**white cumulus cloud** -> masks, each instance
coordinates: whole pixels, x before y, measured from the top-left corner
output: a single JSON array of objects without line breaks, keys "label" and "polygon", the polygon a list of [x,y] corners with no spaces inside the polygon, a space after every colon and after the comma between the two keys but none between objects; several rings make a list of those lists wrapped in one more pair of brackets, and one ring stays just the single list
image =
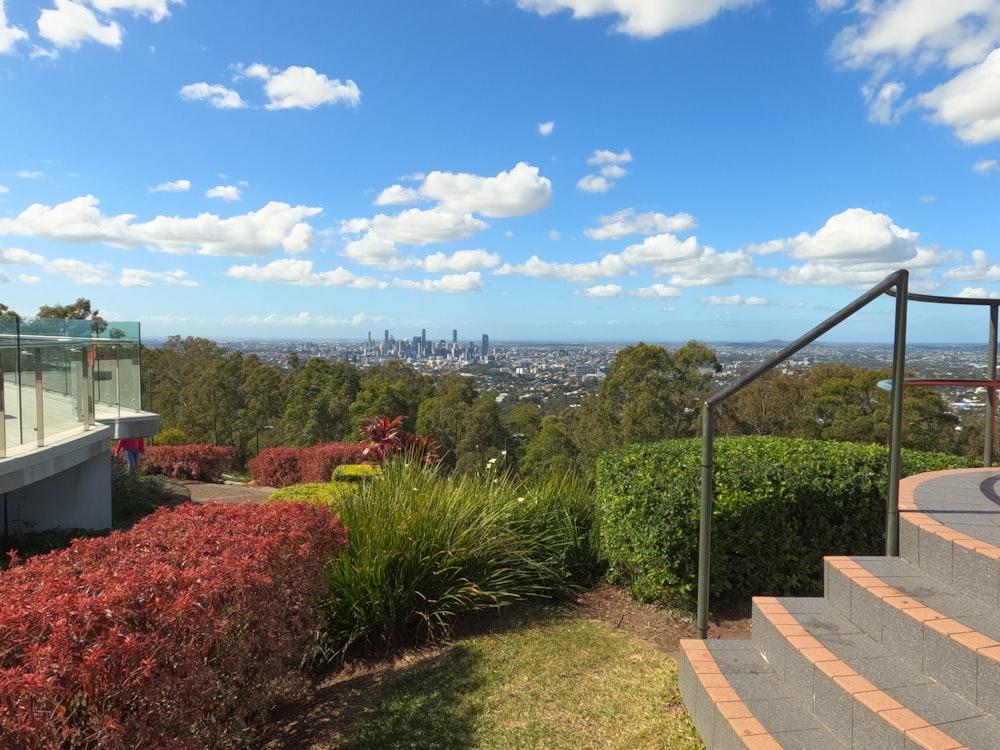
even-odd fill
[{"label": "white cumulus cloud", "polygon": [[216,186],[207,190],[205,194],[207,198],[219,198],[229,202],[233,202],[241,200],[241,194],[240,189],[236,186],[229,185],[225,186]]},{"label": "white cumulus cloud", "polygon": [[[968,143],[982,143],[1000,138],[999,72],[1000,16],[995,0],[958,0],[954,2],[938,2],[934,0],[866,0],[849,4],[831,0],[824,0],[818,4],[820,9],[856,16],[856,21],[839,32],[832,46],[832,55],[845,67],[870,71],[870,78],[862,90],[870,105],[869,118],[875,122],[890,124],[896,122],[900,115],[918,106],[929,109],[931,121],[953,128],[959,138]],[[908,73],[916,73],[915,83],[934,78],[924,75],[931,69],[941,69],[950,79],[930,91],[918,92],[908,102],[902,99],[904,89],[900,77]],[[883,84],[891,76],[897,80]]]},{"label": "white cumulus cloud", "polygon": [[552,198],[552,185],[548,179],[541,176],[538,168],[521,161],[512,169],[492,177],[486,177],[465,173],[454,173],[435,171],[428,174],[418,191],[422,197],[436,201],[443,210],[459,213],[476,213],[488,217],[513,217],[534,213],[548,206]]},{"label": "white cumulus cloud", "polygon": [[606,255],[601,260],[579,263],[547,262],[535,256],[520,264],[504,264],[493,273],[499,275],[523,275],[536,278],[567,281],[577,283],[591,283],[603,277],[629,275],[630,271],[628,264],[618,255]]},{"label": "white cumulus cloud", "polygon": [[622,286],[615,284],[607,284],[594,286],[577,292],[579,295],[595,298],[609,298],[618,297],[622,291]]},{"label": "white cumulus cloud", "polygon": [[951,80],[918,97],[919,103],[932,111],[929,117],[934,122],[951,127],[962,141],[971,144],[980,144],[1000,139],[1000,48],[992,52],[982,63],[965,69]]},{"label": "white cumulus cloud", "polygon": [[371,218],[356,218],[343,221],[340,226],[341,235],[358,235],[346,242],[343,254],[354,261],[388,270],[399,270],[423,263],[418,259],[403,256],[398,245],[405,244],[420,246],[464,238],[488,228],[489,224],[481,217],[504,218],[526,215],[540,210],[549,205],[552,195],[551,181],[539,174],[539,169],[523,162],[508,170],[488,178],[473,174],[433,171],[421,177],[421,184],[412,188],[397,184],[382,190],[375,202],[379,205],[398,205],[422,200],[436,202],[435,206],[427,209],[409,208],[394,215],[378,214]]},{"label": "white cumulus cloud", "polygon": [[1000,263],[991,263],[987,254],[981,250],[972,250],[972,265],[958,266],[945,271],[940,275],[949,281],[966,282],[978,281],[983,282],[995,282],[1000,281]]},{"label": "white cumulus cloud", "polygon": [[117,11],[126,11],[136,16],[145,15],[149,16],[152,21],[157,22],[169,16],[169,5],[174,4],[183,4],[183,0],[89,0],[90,4],[95,8],[105,13],[111,13]]},{"label": "white cumulus cloud", "polygon": [[353,80],[343,82],[338,79],[331,79],[310,67],[304,66],[290,66],[283,71],[257,63],[241,69],[245,75],[262,80],[268,100],[266,109],[274,110],[300,108],[311,109],[328,104],[345,103],[352,106],[360,103],[361,91]]},{"label": "white cumulus cloud", "polygon": [[499,255],[478,249],[458,251],[450,256],[440,252],[427,256],[420,264],[423,269],[430,273],[463,272],[492,268],[498,265],[500,261]]},{"label": "white cumulus cloud", "polygon": [[180,92],[181,98],[191,101],[203,101],[218,109],[237,109],[247,107],[246,103],[237,91],[218,84],[210,84],[202,82],[183,86]]},{"label": "white cumulus cloud", "polygon": [[760,306],[768,304],[768,300],[760,297],[749,297],[745,298],[737,294],[738,295],[718,296],[711,296],[699,299],[703,304],[710,305],[749,306]]},{"label": "white cumulus cloud", "polygon": [[149,287],[158,282],[170,286],[197,287],[199,283],[189,278],[186,271],[180,270],[161,272],[155,272],[138,269],[123,268],[120,273],[119,284],[124,287]]},{"label": "white cumulus cloud", "polygon": [[538,131],[540,135],[544,136],[548,136],[553,132],[555,125],[554,121],[547,121],[549,122],[539,123],[538,127]]},{"label": "white cumulus cloud", "polygon": [[585,229],[584,234],[589,238],[599,240],[617,239],[633,234],[646,234],[690,231],[697,227],[693,217],[685,212],[671,216],[660,213],[637,213],[632,207],[609,215],[599,216],[599,228]]},{"label": "white cumulus cloud", "polygon": [[271,282],[299,286],[320,286],[343,287],[362,289],[385,288],[387,283],[369,277],[359,276],[341,267],[328,271],[316,271],[312,261],[300,259],[285,258],[276,260],[263,266],[253,264],[241,266],[235,265],[227,269],[227,276],[253,282]]},{"label": "white cumulus cloud", "polygon": [[600,167],[600,174],[589,174],[577,181],[577,188],[585,192],[598,193],[608,192],[613,186],[613,180],[618,179],[626,175],[626,170],[620,165],[632,162],[632,156],[628,149],[619,153],[608,150],[595,150],[587,160],[588,165]]},{"label": "white cumulus cloud", "polygon": [[191,186],[191,181],[184,179],[161,183],[150,189],[151,192],[184,192],[190,190]]},{"label": "white cumulus cloud", "polygon": [[748,246],[747,251],[752,254],[782,253],[806,263],[773,274],[780,282],[791,285],[844,285],[858,288],[877,284],[890,273],[902,267],[909,268],[916,282],[925,281],[926,274],[958,255],[954,252],[919,244],[919,233],[895,225],[889,216],[854,207],[832,217],[814,234],[803,232],[794,237]]},{"label": "white cumulus cloud", "polygon": [[1000,299],[1000,293],[993,291],[988,291],[981,287],[966,287],[954,296],[962,298],[975,299]]},{"label": "white cumulus cloud", "polygon": [[414,203],[420,199],[420,194],[417,189],[405,187],[401,185],[396,184],[382,190],[374,203],[378,206],[387,205],[404,205]]},{"label": "white cumulus cloud", "polygon": [[607,193],[611,188],[611,183],[605,177],[597,175],[588,175],[578,180],[577,185],[578,189],[590,193]]},{"label": "white cumulus cloud", "polygon": [[37,24],[40,35],[58,47],[64,47],[74,49],[80,47],[83,42],[92,41],[115,48],[120,47],[123,33],[122,28],[118,23],[111,21],[102,24],[93,10],[79,3],[68,0],[55,0],[55,8],[43,9],[38,18]]},{"label": "white cumulus cloud", "polygon": [[419,281],[403,279],[395,279],[394,284],[400,287],[419,291],[434,292],[461,293],[483,291],[482,277],[479,272],[472,271],[462,274],[449,274],[437,279],[427,279]]},{"label": "white cumulus cloud", "polygon": [[678,289],[667,285],[658,283],[647,287],[643,287],[629,292],[630,295],[641,298],[674,298],[682,296],[682,292]]},{"label": "white cumulus cloud", "polygon": [[999,169],[1000,169],[1000,163],[994,159],[984,160],[975,163],[972,168],[975,173],[983,175],[991,174]]},{"label": "white cumulus cloud", "polygon": [[147,222],[137,223],[133,214],[106,216],[100,211],[98,199],[88,194],[52,207],[34,203],[14,218],[0,219],[0,235],[28,236],[67,242],[84,243],[97,242],[120,248],[133,248],[144,244],[167,253],[230,256],[264,256],[279,248],[290,254],[305,252],[312,243],[314,231],[304,220],[321,212],[320,208],[292,205],[272,201],[257,211],[225,218],[206,212],[195,217],[175,217],[159,216]]},{"label": "white cumulus cloud", "polygon": [[699,25],[707,22],[723,11],[754,4],[757,0],[517,0],[518,7],[545,16],[561,11],[570,11],[574,18],[591,18],[603,15],[616,15],[620,18],[613,28],[617,32],[641,38],[652,38],[668,32]]},{"label": "white cumulus cloud", "polygon": [[28,33],[21,29],[8,24],[6,13],[4,5],[4,0],[0,0],[0,54],[6,54],[12,51],[16,43],[28,38]]}]

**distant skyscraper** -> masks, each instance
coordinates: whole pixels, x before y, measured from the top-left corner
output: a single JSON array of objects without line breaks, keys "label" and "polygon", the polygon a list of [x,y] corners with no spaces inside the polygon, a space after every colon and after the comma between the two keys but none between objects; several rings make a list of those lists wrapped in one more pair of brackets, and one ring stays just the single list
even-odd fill
[{"label": "distant skyscraper", "polygon": [[482,334],[482,354],[484,357],[488,355],[489,351],[489,338],[488,334]]},{"label": "distant skyscraper", "polygon": [[384,343],[386,347],[388,347],[390,334],[389,329],[385,329],[384,334]]},{"label": "distant skyscraper", "polygon": [[453,329],[452,336],[452,342],[453,344],[457,344],[458,333],[457,329]]},{"label": "distant skyscraper", "polygon": [[421,344],[424,345],[426,344],[426,329],[422,329],[421,334]]}]

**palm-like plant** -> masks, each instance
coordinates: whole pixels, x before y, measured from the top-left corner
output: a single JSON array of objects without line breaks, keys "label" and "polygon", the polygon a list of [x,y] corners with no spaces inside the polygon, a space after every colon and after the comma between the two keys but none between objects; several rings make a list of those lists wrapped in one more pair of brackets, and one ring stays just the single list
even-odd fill
[{"label": "palm-like plant", "polygon": [[400,415],[394,418],[380,416],[364,420],[360,429],[361,435],[368,444],[364,450],[364,455],[382,464],[389,457],[402,454],[423,464],[436,465],[441,461],[440,444],[429,435],[415,436],[401,427],[406,416]]}]

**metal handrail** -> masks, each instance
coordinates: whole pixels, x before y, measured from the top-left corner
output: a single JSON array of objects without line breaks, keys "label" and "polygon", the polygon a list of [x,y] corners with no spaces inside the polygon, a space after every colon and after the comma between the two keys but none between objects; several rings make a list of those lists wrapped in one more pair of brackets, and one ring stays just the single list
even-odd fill
[{"label": "metal handrail", "polygon": [[[703,422],[701,492],[696,630],[698,639],[706,639],[708,634],[708,606],[710,571],[711,527],[714,502],[714,444],[715,408],[731,396],[738,392],[893,288],[896,298],[894,331],[893,382],[903,382],[905,371],[905,338],[909,272],[904,268],[888,276],[882,282],[793,342],[758,367],[743,375],[735,382],[705,400]],[[902,388],[894,388],[891,393],[889,462],[886,540],[886,554],[893,557],[898,551],[898,502],[900,471],[900,451],[902,416]]]},{"label": "metal handrail", "polygon": [[[998,308],[1000,308],[1000,299],[951,297],[923,294],[909,294],[907,298],[911,301],[970,306],[988,306],[990,316],[988,338],[989,365],[988,378],[975,384],[986,388],[988,405],[985,423],[983,466],[990,468],[993,464],[993,455],[996,437],[996,423],[998,380]],[[928,380],[919,380],[911,379],[903,381],[905,385],[966,385],[961,379],[935,383]]]}]

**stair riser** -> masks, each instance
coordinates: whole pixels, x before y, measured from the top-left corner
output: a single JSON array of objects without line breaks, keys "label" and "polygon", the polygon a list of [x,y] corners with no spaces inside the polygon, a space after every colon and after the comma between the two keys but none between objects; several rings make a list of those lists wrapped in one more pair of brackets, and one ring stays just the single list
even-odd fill
[{"label": "stair riser", "polygon": [[1000,608],[1000,552],[993,546],[968,537],[946,527],[927,514],[914,508],[903,508],[900,513],[899,537],[901,558],[917,566],[927,573],[990,606]]},{"label": "stair riser", "polygon": [[[825,628],[811,635],[795,615],[774,612],[773,600],[763,599],[768,607],[766,612],[755,600],[753,615],[753,646],[761,650],[775,671],[775,679],[784,685],[786,692],[804,697],[809,709],[845,747],[860,750],[878,748],[957,747],[953,738],[949,738],[936,727],[927,725],[927,720],[909,710],[844,662],[840,661],[815,638],[840,635],[845,638],[864,638],[863,634],[852,627]],[[928,744],[918,741],[918,736]]]},{"label": "stair riser", "polygon": [[[880,594],[899,603],[906,598],[889,586],[879,586],[867,589],[828,561],[826,567],[826,590],[829,603],[856,626],[895,655],[899,656],[960,696],[990,713],[1000,715],[1000,664],[990,654],[980,653],[974,647],[941,632],[941,623],[949,623],[948,618],[924,621],[918,618],[926,615],[926,609],[918,606],[902,609],[887,602]],[[937,630],[929,623],[939,623]]]}]

